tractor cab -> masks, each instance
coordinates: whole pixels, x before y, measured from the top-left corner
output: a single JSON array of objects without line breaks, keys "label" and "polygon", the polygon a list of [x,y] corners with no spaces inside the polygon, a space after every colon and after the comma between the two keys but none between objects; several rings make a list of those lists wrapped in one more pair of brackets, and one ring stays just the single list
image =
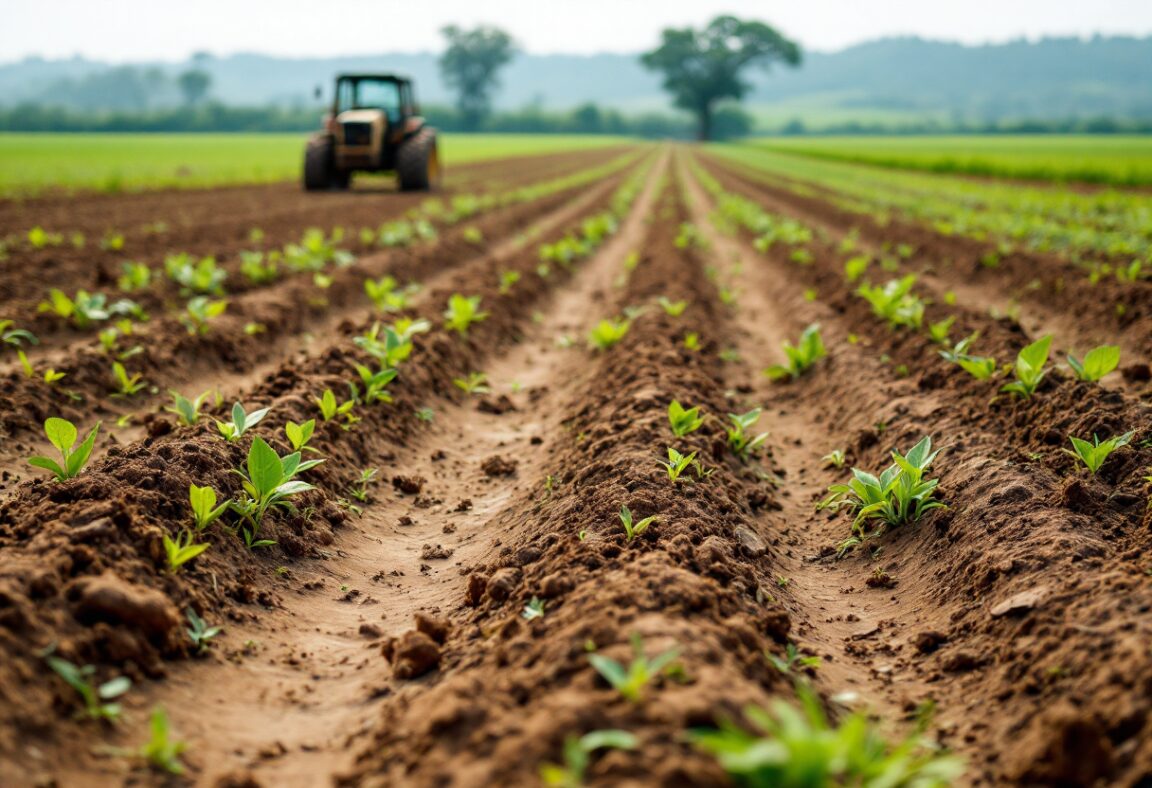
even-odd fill
[{"label": "tractor cab", "polygon": [[440,175],[435,130],[425,125],[416,105],[410,80],[393,75],[375,74],[346,74],[338,76],[331,112],[325,119],[324,130],[310,139],[305,153],[304,184],[307,190],[348,189],[353,172],[396,172],[401,190],[427,190],[437,185]]}]

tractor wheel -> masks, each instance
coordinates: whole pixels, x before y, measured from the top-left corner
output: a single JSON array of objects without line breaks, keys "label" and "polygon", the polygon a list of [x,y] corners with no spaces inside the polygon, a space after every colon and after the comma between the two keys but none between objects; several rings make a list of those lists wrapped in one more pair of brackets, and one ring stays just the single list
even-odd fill
[{"label": "tractor wheel", "polygon": [[396,154],[396,167],[400,189],[404,191],[425,191],[439,187],[441,174],[435,129],[424,128],[401,144]]},{"label": "tractor wheel", "polygon": [[349,173],[336,172],[332,138],[323,134],[310,139],[307,144],[304,161],[303,182],[306,191],[318,191],[336,189],[348,189],[350,181]]}]

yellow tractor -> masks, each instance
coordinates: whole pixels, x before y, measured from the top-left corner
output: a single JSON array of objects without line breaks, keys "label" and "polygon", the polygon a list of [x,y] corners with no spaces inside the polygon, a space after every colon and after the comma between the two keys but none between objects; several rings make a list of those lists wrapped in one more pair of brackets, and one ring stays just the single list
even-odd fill
[{"label": "yellow tractor", "polygon": [[416,105],[410,79],[382,74],[344,74],[337,77],[332,111],[324,119],[324,129],[310,137],[305,152],[303,178],[304,188],[309,191],[348,189],[354,172],[396,172],[399,188],[406,191],[430,190],[438,186],[441,174],[435,129],[426,125]]}]

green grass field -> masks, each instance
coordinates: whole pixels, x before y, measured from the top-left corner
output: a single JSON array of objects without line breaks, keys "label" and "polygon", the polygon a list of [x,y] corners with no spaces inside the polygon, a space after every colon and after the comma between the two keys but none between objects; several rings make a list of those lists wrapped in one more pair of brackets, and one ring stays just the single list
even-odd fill
[{"label": "green grass field", "polygon": [[997,135],[993,136],[934,136],[761,138],[749,142],[776,151],[801,154],[812,157],[934,172],[1059,181],[1074,181],[1125,186],[1152,184],[1152,136],[1104,135]]},{"label": "green grass field", "polygon": [[[130,191],[158,188],[193,188],[227,184],[268,182],[298,178],[306,134],[0,134],[0,196],[30,195],[54,188],[69,190]],[[490,159],[539,154],[618,144],[626,138],[603,136],[497,134],[493,135],[443,135],[441,153],[447,166]]]}]

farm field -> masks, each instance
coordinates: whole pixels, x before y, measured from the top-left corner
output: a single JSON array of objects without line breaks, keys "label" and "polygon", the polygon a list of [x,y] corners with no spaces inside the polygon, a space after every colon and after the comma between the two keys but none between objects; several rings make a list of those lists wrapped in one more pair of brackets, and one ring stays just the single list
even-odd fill
[{"label": "farm field", "polygon": [[939,173],[1016,178],[1044,181],[1068,181],[1120,186],[1152,185],[1152,137],[1145,135],[971,135],[967,136],[926,136],[806,137],[761,139],[749,143],[770,150],[816,158]]},{"label": "farm field", "polygon": [[0,436],[0,769],[5,785],[808,785],[801,767],[841,770],[827,785],[1146,785],[1152,778],[1152,511],[1149,507],[1152,324],[1151,196],[1139,191],[1086,191],[887,170],[737,145],[612,144],[590,148],[575,140],[555,151],[491,145],[452,157],[441,194],[398,193],[377,183],[345,193],[306,194],[290,183],[0,200]]},{"label": "farm field", "polygon": [[[90,134],[0,133],[0,197],[29,196],[48,189],[125,192],[162,188],[198,188],[228,184],[270,183],[298,178],[304,138],[300,133],[270,134]],[[622,139],[606,136],[502,134],[444,135],[440,143],[448,166],[493,159],[622,144]]]}]

